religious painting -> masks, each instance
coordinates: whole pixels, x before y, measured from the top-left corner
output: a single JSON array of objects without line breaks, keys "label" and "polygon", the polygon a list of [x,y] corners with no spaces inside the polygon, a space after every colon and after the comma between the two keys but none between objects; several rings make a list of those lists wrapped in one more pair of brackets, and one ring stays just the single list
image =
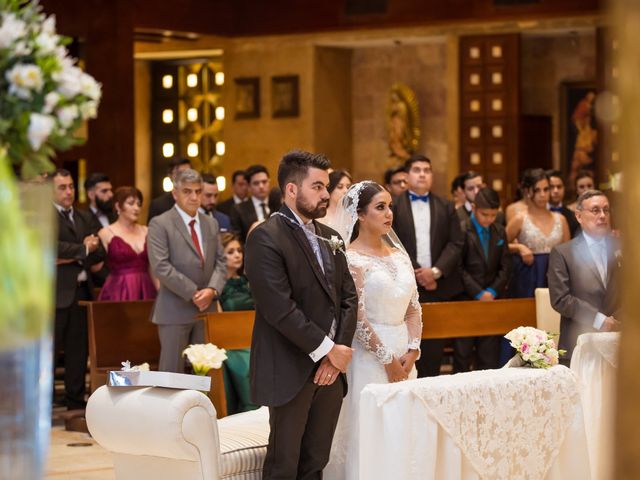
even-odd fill
[{"label": "religious painting", "polygon": [[597,91],[594,83],[586,82],[564,82],[561,86],[561,116],[560,120],[562,161],[566,172],[568,187],[573,187],[577,173],[583,170],[596,171],[598,136],[595,114],[595,102]]},{"label": "religious painting", "polygon": [[299,78],[296,74],[291,76],[276,76],[272,77],[271,85],[272,103],[272,118],[298,117],[299,113]]},{"label": "religious painting", "polygon": [[401,84],[394,84],[390,89],[387,102],[386,117],[390,158],[393,162],[398,163],[402,162],[411,156],[417,149],[420,136],[420,118],[418,104],[416,96],[412,89],[405,85]]},{"label": "religious painting", "polygon": [[260,117],[260,79],[257,77],[248,77],[246,78],[238,78],[234,79],[235,85],[235,119],[254,119]]}]

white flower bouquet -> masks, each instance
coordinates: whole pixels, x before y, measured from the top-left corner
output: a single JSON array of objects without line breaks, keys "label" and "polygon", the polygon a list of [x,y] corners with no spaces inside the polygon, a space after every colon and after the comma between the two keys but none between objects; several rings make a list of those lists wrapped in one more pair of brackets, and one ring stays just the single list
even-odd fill
[{"label": "white flower bouquet", "polygon": [[0,0],[0,146],[5,148],[11,162],[22,167],[22,177],[27,179],[35,177],[52,168],[50,161],[56,150],[65,150],[83,141],[73,135],[83,121],[96,117],[101,94],[101,86],[93,77],[81,70],[69,56],[65,46],[70,40],[55,33],[55,16],[44,16],[37,0],[26,2],[22,0]]},{"label": "white flower bouquet", "polygon": [[509,332],[505,337],[510,341],[510,345],[515,348],[522,365],[537,368],[548,368],[558,364],[560,356],[564,355],[567,351],[558,349],[556,342],[557,335],[553,334],[531,327],[519,327]]},{"label": "white flower bouquet", "polygon": [[218,347],[210,343],[206,344],[201,344],[189,345],[183,352],[183,356],[186,356],[192,366],[193,370],[196,375],[206,375],[212,368],[217,369],[221,368],[223,362],[227,359],[226,350],[218,348]]}]

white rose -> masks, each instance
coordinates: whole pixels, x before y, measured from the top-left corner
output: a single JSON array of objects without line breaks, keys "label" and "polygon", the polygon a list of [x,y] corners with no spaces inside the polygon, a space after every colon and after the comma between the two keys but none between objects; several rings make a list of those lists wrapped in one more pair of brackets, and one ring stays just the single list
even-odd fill
[{"label": "white rose", "polygon": [[54,52],[58,44],[59,39],[57,35],[52,35],[45,33],[41,33],[35,38],[35,43],[41,53],[45,54],[49,54]]},{"label": "white rose", "polygon": [[80,76],[80,90],[82,94],[88,97],[93,100],[98,100],[101,96],[101,85],[90,75],[86,73],[82,73]]},{"label": "white rose", "polygon": [[52,116],[33,113],[30,116],[30,120],[27,135],[32,148],[35,151],[39,150],[43,143],[47,140],[55,125],[55,120]]},{"label": "white rose", "polygon": [[50,114],[55,108],[59,102],[61,96],[56,92],[51,92],[46,94],[44,100],[45,103],[43,109],[43,113]]},{"label": "white rose", "polygon": [[54,35],[56,31],[56,22],[55,15],[49,15],[42,24],[41,27],[42,32],[43,32],[49,35]]},{"label": "white rose", "polygon": [[2,16],[2,24],[0,27],[0,49],[8,48],[11,44],[26,34],[26,23],[19,19],[14,14],[10,13]]},{"label": "white rose", "polygon": [[13,68],[6,73],[6,79],[10,82],[9,93],[17,96],[23,99],[30,99],[32,91],[40,91],[44,84],[41,70],[38,66],[31,64],[26,65],[20,64],[16,64]]},{"label": "white rose", "polygon": [[68,129],[78,117],[80,113],[78,107],[75,105],[71,105],[69,106],[63,107],[57,110],[56,114],[60,123],[63,128]]},{"label": "white rose", "polygon": [[59,82],[58,90],[61,95],[69,99],[74,97],[80,93],[81,86],[80,83],[80,78],[82,71],[77,67],[72,66],[68,67],[63,67],[63,69],[55,75],[55,79]]},{"label": "white rose", "polygon": [[21,41],[16,42],[14,46],[14,54],[17,56],[25,56],[31,54],[32,50],[30,46],[27,42],[21,40]]},{"label": "white rose", "polygon": [[98,105],[96,101],[90,100],[80,105],[80,113],[83,120],[87,120],[89,119],[96,118],[97,114],[97,107]]}]

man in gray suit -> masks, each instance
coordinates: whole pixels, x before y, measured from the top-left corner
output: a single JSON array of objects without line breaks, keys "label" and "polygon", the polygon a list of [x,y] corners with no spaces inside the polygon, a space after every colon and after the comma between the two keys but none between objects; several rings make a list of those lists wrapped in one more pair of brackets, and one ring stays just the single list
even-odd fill
[{"label": "man in gray suit", "polygon": [[194,170],[188,169],[178,173],[175,180],[173,195],[176,202],[175,207],[151,220],[148,232],[148,254],[153,274],[159,279],[160,287],[153,310],[152,321],[158,325],[161,350],[159,371],[183,372],[184,366],[182,352],[187,345],[204,342],[204,326],[202,321],[194,318],[197,313],[213,311],[226,279],[226,263],[219,235],[219,227],[217,221],[211,217],[197,212],[200,206],[203,178]]},{"label": "man in gray suit", "polygon": [[568,351],[561,363],[568,364],[580,334],[589,332],[618,330],[620,326],[619,315],[620,303],[618,294],[621,256],[618,242],[611,235],[609,200],[600,190],[588,190],[580,196],[577,203],[576,217],[583,231],[569,242],[557,246],[551,251],[548,272],[548,281],[552,307],[561,314],[561,322],[559,347]]}]

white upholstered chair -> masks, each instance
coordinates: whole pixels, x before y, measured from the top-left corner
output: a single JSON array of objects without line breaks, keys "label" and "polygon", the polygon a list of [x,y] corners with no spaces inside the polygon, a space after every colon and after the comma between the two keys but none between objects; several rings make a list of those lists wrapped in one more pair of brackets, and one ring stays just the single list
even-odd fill
[{"label": "white upholstered chair", "polygon": [[551,304],[549,290],[548,288],[536,288],[535,291],[536,317],[537,328],[551,333],[560,334],[560,314],[554,310]]},{"label": "white upholstered chair", "polygon": [[246,480],[261,479],[269,432],[268,409],[264,408],[254,411],[233,415],[217,420],[215,408],[206,396],[197,391],[147,387],[118,388],[102,386],[91,395],[86,410],[86,419],[90,433],[99,444],[113,454],[116,480],[129,480],[145,478],[160,480],[178,479],[183,480]]}]

